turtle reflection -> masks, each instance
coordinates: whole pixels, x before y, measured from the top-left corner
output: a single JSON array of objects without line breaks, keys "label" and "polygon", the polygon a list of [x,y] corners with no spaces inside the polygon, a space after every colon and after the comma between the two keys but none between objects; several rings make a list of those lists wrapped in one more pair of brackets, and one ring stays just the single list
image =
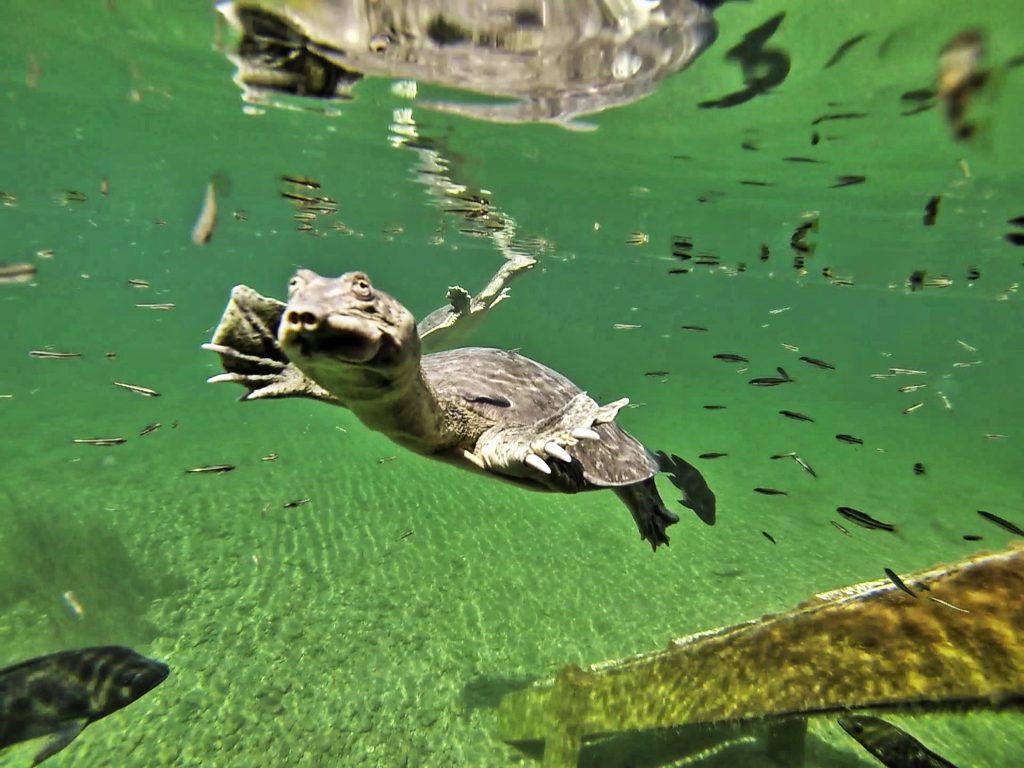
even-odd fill
[{"label": "turtle reflection", "polygon": [[553,122],[577,129],[590,127],[574,122],[574,118],[638,100],[653,91],[657,82],[692,62],[715,38],[716,28],[708,8],[694,0],[627,0],[615,3],[587,0],[385,0],[376,3],[351,0],[258,0],[218,3],[217,8],[238,36],[227,52],[238,68],[235,78],[246,102],[280,104],[282,93],[334,100],[352,98],[352,87],[364,76],[406,78],[512,100],[494,104],[477,100],[420,102],[435,109],[494,122]]}]

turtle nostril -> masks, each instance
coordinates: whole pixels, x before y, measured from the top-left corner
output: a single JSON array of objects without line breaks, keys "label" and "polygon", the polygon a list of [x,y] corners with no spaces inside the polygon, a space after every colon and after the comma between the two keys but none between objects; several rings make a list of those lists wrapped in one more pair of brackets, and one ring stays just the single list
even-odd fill
[{"label": "turtle nostril", "polygon": [[289,324],[302,330],[310,331],[315,330],[319,327],[320,321],[319,317],[313,312],[306,310],[301,311],[297,310],[293,310],[288,313],[287,320]]}]

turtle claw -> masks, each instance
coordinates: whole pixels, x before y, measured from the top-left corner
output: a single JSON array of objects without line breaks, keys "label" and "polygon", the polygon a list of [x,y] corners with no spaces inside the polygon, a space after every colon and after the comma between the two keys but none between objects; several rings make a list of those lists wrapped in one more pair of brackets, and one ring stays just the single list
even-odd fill
[{"label": "turtle claw", "polygon": [[550,467],[541,457],[534,453],[528,453],[524,460],[527,465],[546,475],[550,475],[552,471]]},{"label": "turtle claw", "polygon": [[571,433],[574,438],[581,440],[585,439],[588,440],[600,440],[600,435],[595,431],[588,428],[574,428]]},{"label": "turtle claw", "polygon": [[572,462],[572,458],[568,452],[560,445],[554,441],[550,441],[545,444],[544,449],[545,453],[549,456],[557,459],[568,464]]}]

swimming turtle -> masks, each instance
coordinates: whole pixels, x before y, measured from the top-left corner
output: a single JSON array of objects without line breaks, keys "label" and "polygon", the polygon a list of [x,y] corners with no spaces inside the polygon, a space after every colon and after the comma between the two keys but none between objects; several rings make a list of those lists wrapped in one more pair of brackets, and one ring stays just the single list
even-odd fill
[{"label": "swimming turtle", "polygon": [[654,548],[669,541],[664,529],[680,519],[663,504],[652,476],[660,469],[676,472],[673,481],[688,494],[682,501],[709,524],[714,522],[714,497],[697,471],[678,458],[652,453],[613,422],[628,398],[601,406],[563,375],[513,351],[468,346],[422,355],[422,346],[437,347],[504,298],[508,279],[533,265],[533,259],[508,260],[484,291],[472,298],[463,289],[449,289],[450,305],[429,315],[418,327],[411,313],[391,296],[374,287],[364,272],[350,272],[332,279],[301,268],[290,280],[287,304],[261,295],[247,286],[236,286],[211,342],[203,347],[219,354],[225,371],[208,381],[241,383],[248,389],[242,400],[298,396],[317,399],[350,409],[364,424],[412,451],[532,489],[568,493],[609,488],[627,505],[642,536]]}]

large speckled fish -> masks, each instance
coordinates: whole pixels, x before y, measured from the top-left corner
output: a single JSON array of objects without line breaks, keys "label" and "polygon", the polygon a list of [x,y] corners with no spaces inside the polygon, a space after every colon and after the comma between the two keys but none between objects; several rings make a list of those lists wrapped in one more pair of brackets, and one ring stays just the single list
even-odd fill
[{"label": "large speckled fish", "polygon": [[100,646],[60,652],[27,660],[0,670],[0,749],[45,735],[54,735],[35,756],[31,765],[36,766],[69,745],[86,726],[130,704],[154,688],[168,676],[169,668],[161,662],[147,658],[123,646]]}]

